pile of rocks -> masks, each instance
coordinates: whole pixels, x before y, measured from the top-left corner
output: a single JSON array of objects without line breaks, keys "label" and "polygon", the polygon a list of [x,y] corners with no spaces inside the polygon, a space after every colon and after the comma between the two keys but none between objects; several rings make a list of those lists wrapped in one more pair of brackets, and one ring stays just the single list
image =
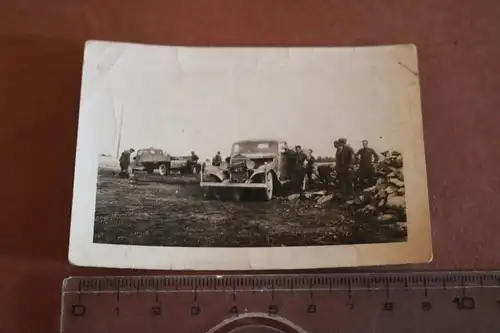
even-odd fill
[{"label": "pile of rocks", "polygon": [[386,224],[396,223],[401,227],[406,228],[406,212],[405,187],[403,169],[403,159],[402,154],[396,151],[382,153],[383,158],[376,165],[377,178],[376,185],[365,189],[352,200],[347,202],[357,219],[370,220],[376,219],[379,223]]}]

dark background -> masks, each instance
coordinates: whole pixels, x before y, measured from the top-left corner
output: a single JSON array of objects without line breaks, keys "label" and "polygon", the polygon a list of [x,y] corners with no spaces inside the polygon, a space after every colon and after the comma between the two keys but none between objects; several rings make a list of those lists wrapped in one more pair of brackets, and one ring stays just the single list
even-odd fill
[{"label": "dark background", "polygon": [[56,332],[59,326],[60,291],[62,279],[68,275],[131,274],[125,271],[70,267],[67,261],[68,239],[83,47],[86,40],[95,39],[161,44],[200,45],[338,46],[414,43],[418,46],[435,255],[433,264],[386,268],[391,270],[456,269],[500,269],[500,253],[498,208],[500,204],[499,136],[500,112],[500,1],[440,0],[403,1],[399,0],[358,1],[284,0],[181,1],[153,0],[136,1],[0,0],[0,146],[2,150],[0,202],[0,331],[13,333]]}]

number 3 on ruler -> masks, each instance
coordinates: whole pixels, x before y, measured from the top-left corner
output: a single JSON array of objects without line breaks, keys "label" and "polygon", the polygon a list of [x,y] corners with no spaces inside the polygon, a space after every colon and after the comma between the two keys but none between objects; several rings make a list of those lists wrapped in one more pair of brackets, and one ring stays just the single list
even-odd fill
[{"label": "number 3 on ruler", "polygon": [[455,297],[453,301],[456,305],[459,310],[471,310],[475,309],[475,302],[473,298],[471,297]]}]

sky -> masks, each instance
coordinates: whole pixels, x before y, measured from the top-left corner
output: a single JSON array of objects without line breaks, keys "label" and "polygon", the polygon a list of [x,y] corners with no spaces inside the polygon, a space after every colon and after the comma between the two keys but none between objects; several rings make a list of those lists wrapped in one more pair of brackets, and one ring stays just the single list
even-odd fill
[{"label": "sky", "polygon": [[[378,150],[395,149],[404,153],[408,124],[412,122],[412,108],[421,106],[415,102],[415,89],[419,89],[418,78],[413,72],[418,72],[415,50],[410,46],[319,48],[217,48],[161,46],[93,41],[87,43],[84,59],[80,112],[91,112],[96,120],[92,130],[96,134],[97,153],[115,155],[119,149],[155,147],[163,149],[172,155],[188,155],[192,149],[202,158],[210,158],[218,151],[227,156],[234,141],[257,138],[268,138],[284,140],[291,146],[298,144],[312,149],[315,156],[333,156],[333,140],[344,136],[354,149],[361,148],[361,140],[367,139],[372,147]],[[122,126],[121,145],[117,148],[120,122]]]}]

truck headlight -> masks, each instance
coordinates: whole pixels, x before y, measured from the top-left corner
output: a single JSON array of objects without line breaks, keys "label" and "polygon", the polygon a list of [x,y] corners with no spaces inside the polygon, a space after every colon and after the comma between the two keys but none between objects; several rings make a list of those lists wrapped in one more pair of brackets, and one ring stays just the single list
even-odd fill
[{"label": "truck headlight", "polygon": [[250,169],[254,169],[255,165],[255,162],[251,160],[247,160],[246,165],[247,168]]}]

